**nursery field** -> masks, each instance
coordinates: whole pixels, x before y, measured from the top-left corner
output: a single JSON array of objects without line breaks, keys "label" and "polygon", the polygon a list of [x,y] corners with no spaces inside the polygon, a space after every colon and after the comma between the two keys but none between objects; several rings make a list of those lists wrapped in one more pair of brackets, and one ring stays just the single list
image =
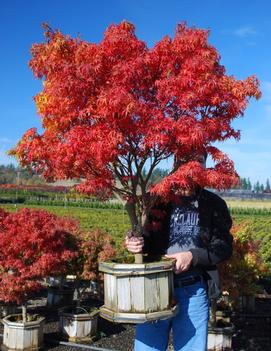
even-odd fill
[{"label": "nursery field", "polygon": [[[23,207],[45,209],[57,215],[73,217],[79,221],[83,229],[87,230],[97,228],[103,229],[104,230],[111,234],[117,248],[118,252],[123,251],[123,239],[125,234],[130,228],[129,218],[125,210],[116,209],[86,208],[67,207],[59,206],[49,206],[27,205],[20,204],[15,206],[10,204],[6,204],[1,206],[4,209],[12,211]],[[268,265],[271,272],[271,265],[270,261],[271,253],[271,209],[267,208],[263,209],[259,208],[253,208],[246,205],[252,203],[247,200],[245,208],[237,207],[232,207],[231,210],[232,216],[235,223],[245,222],[249,222],[249,229],[254,239],[260,242],[260,251],[264,260]]]},{"label": "nursery field", "polygon": [[60,216],[66,216],[75,218],[79,221],[83,229],[87,230],[92,229],[99,228],[106,231],[111,234],[114,241],[118,249],[121,248],[124,236],[124,235],[130,228],[130,224],[128,216],[125,210],[111,209],[83,208],[54,206],[27,205],[20,204],[15,206],[10,204],[6,205],[1,205],[2,208],[6,210],[13,211],[17,209],[25,207],[30,208],[44,209]]},{"label": "nursery field", "polygon": [[229,207],[232,208],[245,208],[264,209],[271,209],[271,201],[265,200],[260,200],[234,199],[226,199],[226,201]]}]

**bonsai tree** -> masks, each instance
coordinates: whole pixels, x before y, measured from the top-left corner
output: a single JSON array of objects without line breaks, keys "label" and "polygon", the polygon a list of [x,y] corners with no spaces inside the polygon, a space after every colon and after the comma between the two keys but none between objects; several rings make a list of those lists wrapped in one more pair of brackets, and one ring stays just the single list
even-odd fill
[{"label": "bonsai tree", "polygon": [[27,321],[26,303],[30,296],[35,292],[43,288],[42,279],[51,275],[65,272],[67,268],[67,263],[73,260],[77,257],[76,248],[73,244],[71,233],[77,232],[77,222],[65,218],[61,218],[42,210],[22,209],[15,213],[10,213],[0,210],[0,300],[7,302],[14,302],[22,305],[22,312],[23,322]]},{"label": "bonsai tree", "polygon": [[[260,98],[259,83],[254,75],[242,81],[226,74],[225,67],[221,65],[219,53],[208,41],[209,31],[195,28],[187,28],[185,24],[178,24],[174,38],[166,36],[150,48],[135,36],[135,27],[126,21],[117,25],[110,25],[100,43],[93,43],[66,35],[45,25],[45,42],[32,45],[30,66],[35,77],[42,80],[43,89],[34,97],[44,130],[40,135],[34,127],[26,132],[17,146],[11,153],[16,155],[22,166],[30,166],[50,180],[69,178],[79,178],[83,181],[76,187],[79,191],[98,196],[104,199],[111,197],[113,193],[125,200],[132,226],[137,228],[138,236],[145,230],[149,209],[159,196],[165,200],[169,198],[176,188],[190,189],[200,185],[220,189],[227,188],[237,183],[238,179],[232,161],[217,148],[213,146],[214,142],[226,140],[230,138],[239,139],[240,131],[233,129],[232,120],[243,115],[250,98]],[[172,168],[164,179],[150,187],[151,176],[160,163],[166,160],[172,160]],[[214,161],[214,166],[205,170],[197,160],[202,153],[208,153]],[[142,256],[136,254],[136,261],[141,262]]]},{"label": "bonsai tree", "polygon": [[87,286],[87,285],[83,283],[87,280],[88,286],[90,281],[100,284],[102,283],[102,275],[99,271],[98,266],[100,261],[104,261],[114,257],[116,253],[116,251],[112,244],[112,240],[110,236],[105,232],[104,232],[99,229],[95,229],[87,232],[82,231],[79,235],[76,236],[78,251],[78,255],[75,260],[73,260],[71,267],[71,271],[76,276],[75,282],[75,286],[77,294],[77,307],[79,307],[85,291]]}]

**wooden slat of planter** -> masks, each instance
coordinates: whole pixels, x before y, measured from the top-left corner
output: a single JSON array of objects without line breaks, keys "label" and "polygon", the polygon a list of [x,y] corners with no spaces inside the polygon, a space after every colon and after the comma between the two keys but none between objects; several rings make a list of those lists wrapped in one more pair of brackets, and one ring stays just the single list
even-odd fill
[{"label": "wooden slat of planter", "polygon": [[104,283],[105,291],[107,291],[107,294],[105,294],[105,305],[111,308],[115,309],[117,305],[117,294],[116,277],[110,274],[104,274]]},{"label": "wooden slat of planter", "polygon": [[159,280],[159,276],[161,276],[161,272],[160,275],[155,274],[149,275],[145,277],[145,310],[148,312],[156,311],[158,310],[159,312],[160,301]]},{"label": "wooden slat of planter", "polygon": [[131,311],[145,312],[144,290],[144,285],[145,277],[143,276],[137,276],[139,277],[134,277],[130,279],[131,299]]},{"label": "wooden slat of planter", "polygon": [[117,311],[123,312],[126,311],[130,311],[131,309],[131,295],[130,278],[128,277],[118,277],[117,280],[117,297],[118,305],[115,305],[114,308]]},{"label": "wooden slat of planter", "polygon": [[158,281],[159,288],[160,292],[160,310],[162,310],[166,309],[170,307],[169,305],[170,305],[169,297],[171,297],[172,292],[170,287],[171,283],[170,279],[168,279],[168,272],[164,272],[162,280],[161,277],[162,276],[160,273],[160,278]]}]

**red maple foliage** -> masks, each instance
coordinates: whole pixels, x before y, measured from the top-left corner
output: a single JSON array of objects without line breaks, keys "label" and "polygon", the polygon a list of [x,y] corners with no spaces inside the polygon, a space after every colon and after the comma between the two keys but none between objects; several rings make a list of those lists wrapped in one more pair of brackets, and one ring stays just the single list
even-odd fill
[{"label": "red maple foliage", "polygon": [[[167,198],[174,188],[190,189],[196,185],[213,187],[218,189],[227,188],[238,181],[232,161],[212,144],[230,138],[239,139],[241,133],[232,126],[232,121],[243,114],[250,98],[260,98],[259,84],[255,75],[241,81],[227,75],[224,66],[220,64],[220,56],[216,49],[208,43],[209,31],[195,28],[187,28],[185,24],[178,24],[174,38],[165,36],[152,48],[148,48],[145,43],[136,37],[134,26],[125,21],[118,25],[110,25],[100,43],[92,43],[54,31],[46,27],[44,43],[32,45],[30,65],[34,76],[42,80],[43,90],[35,98],[38,112],[42,119],[43,134],[39,134],[34,127],[25,133],[14,152],[23,166],[30,165],[50,179],[80,178],[85,180],[77,187],[81,191],[106,198],[115,193],[129,201],[129,213],[133,225],[145,219],[151,204],[151,197],[147,196],[150,186],[150,176],[159,163],[172,157],[175,161],[169,175],[150,189],[151,193]],[[198,156],[206,152],[214,159],[213,168],[204,169],[198,161]],[[148,170],[143,177],[143,168]]]},{"label": "red maple foliage", "polygon": [[[89,287],[89,281],[96,282],[101,289],[103,282],[103,274],[99,272],[99,263],[114,258],[116,254],[116,249],[114,248],[112,239],[110,235],[104,231],[98,229],[94,229],[89,231],[81,231],[79,235],[75,237],[78,249],[78,254],[77,258],[73,261],[70,270],[71,274],[75,275],[75,288],[77,291],[77,304],[80,305],[86,287]],[[86,282],[87,280],[87,284],[83,284]]]},{"label": "red maple foliage", "polygon": [[15,213],[8,213],[0,209],[0,301],[9,302],[21,304],[25,302],[32,293],[42,288],[41,279],[53,275],[57,275],[66,271],[71,261],[77,257],[76,246],[73,238],[71,234],[75,235],[78,229],[78,225],[76,221],[70,219],[58,217],[43,210],[38,210],[22,209]]},{"label": "red maple foliage", "polygon": [[80,236],[79,251],[79,265],[76,266],[77,270],[77,274],[83,279],[101,282],[102,275],[99,271],[98,267],[99,263],[113,258],[116,254],[116,250],[112,244],[112,237],[105,232],[99,229],[95,229],[87,232],[82,232]]}]

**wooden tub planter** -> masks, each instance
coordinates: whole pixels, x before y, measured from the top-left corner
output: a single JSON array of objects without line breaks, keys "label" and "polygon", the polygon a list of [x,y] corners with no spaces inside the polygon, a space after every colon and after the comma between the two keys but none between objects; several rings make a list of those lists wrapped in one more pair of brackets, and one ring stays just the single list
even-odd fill
[{"label": "wooden tub planter", "polygon": [[122,264],[110,262],[104,262],[99,264],[99,270],[104,273],[104,304],[100,309],[100,316],[110,321],[123,323],[143,323],[147,321],[170,318],[177,313],[177,305],[172,305],[173,295],[173,272],[174,260],[166,260],[157,262],[137,264]]},{"label": "wooden tub planter", "polygon": [[209,326],[208,331],[208,351],[222,351],[231,350],[232,342],[232,338],[234,330],[234,326],[232,324],[228,324],[228,326],[220,327],[213,327]]},{"label": "wooden tub planter", "polygon": [[88,312],[87,308],[78,307],[76,308],[63,308],[59,310],[59,329],[65,339],[73,342],[82,341],[90,341],[96,336],[97,332],[97,324],[98,320],[99,310],[95,308],[90,312]]},{"label": "wooden tub planter", "polygon": [[73,301],[74,291],[74,289],[67,288],[49,287],[48,289],[47,302],[47,306],[51,307],[56,306],[64,306],[71,305]]},{"label": "wooden tub planter", "polygon": [[3,302],[0,302],[0,318],[2,318],[12,314],[17,314],[18,312],[18,307],[17,305],[7,304]]},{"label": "wooden tub planter", "polygon": [[37,320],[24,322],[18,322],[15,320],[21,316],[20,314],[17,315],[10,315],[4,318],[2,321],[4,325],[3,343],[0,350],[7,351],[15,351],[24,350],[31,351],[40,350],[43,346],[43,329],[45,321],[45,317],[38,316]]}]

